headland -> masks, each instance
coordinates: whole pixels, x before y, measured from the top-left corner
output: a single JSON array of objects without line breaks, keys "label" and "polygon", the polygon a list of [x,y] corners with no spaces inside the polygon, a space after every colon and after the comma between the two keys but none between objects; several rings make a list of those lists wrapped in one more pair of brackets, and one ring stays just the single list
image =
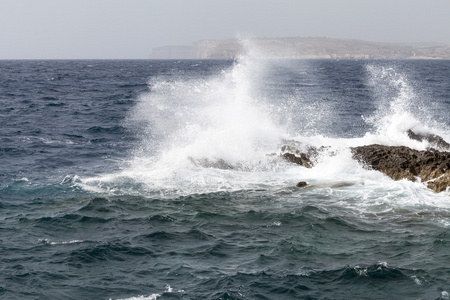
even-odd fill
[{"label": "headland", "polygon": [[[256,38],[247,40],[266,58],[283,59],[450,59],[450,45],[440,44],[426,44],[406,45],[374,42],[351,39],[344,39],[320,37],[286,37],[282,38]],[[226,39],[222,40],[201,40],[194,43],[190,46],[166,46],[153,48],[150,58],[155,59],[234,59],[246,51],[241,40],[237,39]]]}]

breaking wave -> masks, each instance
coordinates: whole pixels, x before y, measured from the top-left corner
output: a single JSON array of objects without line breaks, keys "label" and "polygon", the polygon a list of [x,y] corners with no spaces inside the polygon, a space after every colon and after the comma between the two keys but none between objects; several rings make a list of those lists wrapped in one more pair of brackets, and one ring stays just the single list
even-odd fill
[{"label": "breaking wave", "polygon": [[[330,189],[344,189],[342,198],[355,198],[364,203],[371,203],[370,199],[384,199],[389,202],[399,197],[412,204],[440,201],[421,184],[403,181],[394,182],[378,172],[367,170],[353,160],[349,147],[372,144],[403,145],[420,150],[429,147],[428,141],[418,141],[409,139],[406,131],[411,128],[420,133],[436,133],[449,140],[450,132],[446,126],[433,121],[424,99],[420,99],[407,75],[398,70],[393,66],[369,61],[365,64],[363,89],[369,93],[373,110],[368,109],[359,117],[368,131],[355,133],[350,138],[330,134],[322,128],[339,127],[339,118],[333,115],[340,102],[332,103],[320,98],[300,93],[298,88],[306,81],[316,78],[313,68],[306,62],[295,62],[265,59],[247,43],[248,51],[230,66],[217,73],[204,76],[197,74],[182,74],[178,76],[159,76],[149,80],[149,92],[140,96],[133,110],[129,113],[125,126],[131,129],[140,137],[140,141],[129,159],[124,162],[120,172],[99,177],[82,179],[79,185],[89,190],[99,192],[173,196],[225,191],[252,190],[264,190],[277,191],[294,186],[300,180],[309,182],[325,193]],[[280,148],[289,143],[298,145],[329,146],[329,150],[318,157],[316,165],[310,169],[294,166],[280,158]],[[322,82],[317,82],[316,89],[325,89]],[[299,75],[303,76],[303,82],[295,82]]]}]

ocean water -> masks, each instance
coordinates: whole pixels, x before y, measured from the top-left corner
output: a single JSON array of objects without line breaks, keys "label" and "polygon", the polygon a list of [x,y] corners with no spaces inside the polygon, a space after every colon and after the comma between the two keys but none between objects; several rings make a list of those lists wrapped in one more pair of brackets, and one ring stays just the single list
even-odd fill
[{"label": "ocean water", "polygon": [[[438,134],[450,142],[450,61],[292,60],[270,60],[251,52],[234,61],[177,60],[6,61],[0,62],[0,299],[401,299],[450,299],[450,191],[434,194],[422,182],[393,181],[379,172],[365,169],[351,158],[350,147],[369,144],[404,145],[420,150],[428,148],[428,143],[409,140],[405,130]],[[326,147],[313,168],[305,168],[280,160],[281,146],[286,145]],[[308,181],[308,188],[296,188],[298,181]]]}]

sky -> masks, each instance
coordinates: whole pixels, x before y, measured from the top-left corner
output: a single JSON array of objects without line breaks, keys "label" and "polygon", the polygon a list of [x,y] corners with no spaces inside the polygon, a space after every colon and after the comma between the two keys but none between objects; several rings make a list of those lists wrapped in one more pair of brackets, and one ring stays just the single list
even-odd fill
[{"label": "sky", "polygon": [[377,42],[402,43],[439,43],[450,44],[450,0],[0,0],[0,59],[144,59],[149,57],[153,47],[172,45],[192,45],[193,42],[204,39],[222,39],[238,37],[322,37],[358,39]]}]

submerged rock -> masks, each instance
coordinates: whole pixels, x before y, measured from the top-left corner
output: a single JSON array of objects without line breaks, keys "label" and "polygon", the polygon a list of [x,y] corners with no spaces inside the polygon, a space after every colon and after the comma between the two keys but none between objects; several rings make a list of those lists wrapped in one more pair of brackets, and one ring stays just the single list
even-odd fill
[{"label": "submerged rock", "polygon": [[304,181],[301,181],[296,184],[296,187],[315,188],[338,188],[347,187],[359,184],[364,186],[364,182],[355,182],[343,181],[331,183],[325,183],[327,182],[312,184],[311,185]]},{"label": "submerged rock", "polygon": [[305,181],[301,181],[297,183],[296,186],[297,187],[306,187],[308,185]]},{"label": "submerged rock", "polygon": [[187,158],[196,166],[206,168],[213,168],[226,170],[230,170],[235,169],[232,165],[225,161],[226,160],[220,159],[211,160],[207,158],[205,158],[195,159],[191,157]]},{"label": "submerged rock", "polygon": [[413,181],[418,179],[427,184],[427,187],[437,192],[445,191],[450,185],[450,152],[443,152],[433,149],[422,151],[415,150],[404,146],[387,146],[374,144],[374,145],[361,146],[351,148],[354,158],[368,167],[383,173],[395,180],[407,179]]}]

